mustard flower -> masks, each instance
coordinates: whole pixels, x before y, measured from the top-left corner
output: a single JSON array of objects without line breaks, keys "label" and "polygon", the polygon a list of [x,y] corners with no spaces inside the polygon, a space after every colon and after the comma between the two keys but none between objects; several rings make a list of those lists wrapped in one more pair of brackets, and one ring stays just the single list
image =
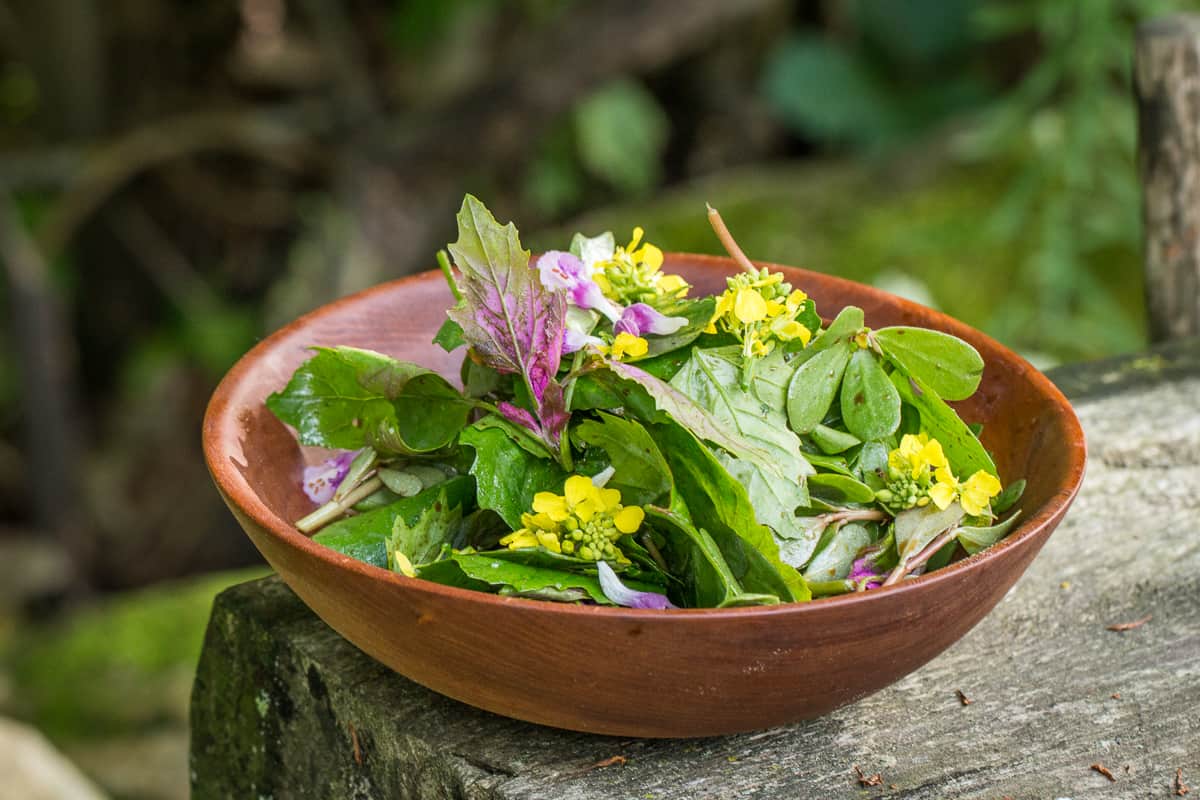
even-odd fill
[{"label": "mustard flower", "polygon": [[620,491],[598,486],[587,476],[573,475],[565,481],[563,495],[540,491],[534,496],[531,513],[522,514],[522,527],[502,538],[499,543],[513,549],[543,547],[553,552],[571,555],[588,560],[610,559],[622,564],[629,561],[615,544],[621,536],[637,532],[645,517],[642,507],[622,505]]},{"label": "mustard flower", "polygon": [[599,258],[594,265],[594,279],[609,298],[623,305],[645,303],[654,306],[661,306],[686,297],[691,286],[678,275],[664,274],[661,270],[664,259],[661,249],[647,242],[643,242],[644,230],[640,227],[635,227],[629,244],[624,247],[615,247],[609,258]]},{"label": "mustard flower", "polygon": [[756,273],[744,273],[727,279],[727,290],[720,296],[706,332],[715,333],[722,331],[731,333],[742,342],[744,356],[765,356],[779,343],[799,342],[806,347],[814,332],[796,319],[804,310],[809,297],[801,290],[794,289],[784,281],[782,273],[772,273],[765,268]]}]

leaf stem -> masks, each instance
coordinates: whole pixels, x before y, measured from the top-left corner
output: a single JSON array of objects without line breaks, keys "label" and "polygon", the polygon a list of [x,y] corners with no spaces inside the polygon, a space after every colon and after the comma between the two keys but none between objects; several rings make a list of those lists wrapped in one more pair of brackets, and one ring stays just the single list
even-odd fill
[{"label": "leaf stem", "polygon": [[307,515],[296,522],[295,526],[303,533],[310,534],[331,523],[340,517],[356,504],[379,489],[384,485],[379,477],[373,477],[339,500],[332,500]]},{"label": "leaf stem", "polygon": [[727,253],[749,274],[757,275],[759,271],[744,253],[731,234],[717,210],[710,205],[706,203],[708,219],[710,224]]},{"label": "leaf stem", "polygon": [[645,533],[639,540],[655,562],[665,574],[670,575],[670,571],[661,553],[649,533]]},{"label": "leaf stem", "polygon": [[923,565],[937,552],[957,535],[960,526],[955,524],[941,533],[931,541],[915,556],[909,560],[902,559],[892,571],[882,585],[887,586],[893,585],[912,572]]},{"label": "leaf stem", "polygon": [[437,262],[457,303],[462,302],[464,297],[456,282],[449,257],[445,250],[439,250],[436,255]]}]

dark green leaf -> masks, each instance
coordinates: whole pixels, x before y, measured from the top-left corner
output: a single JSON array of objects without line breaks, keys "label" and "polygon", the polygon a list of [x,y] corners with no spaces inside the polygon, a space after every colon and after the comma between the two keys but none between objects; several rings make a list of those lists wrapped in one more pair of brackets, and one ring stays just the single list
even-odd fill
[{"label": "dark green leaf", "polygon": [[[659,424],[649,429],[670,466],[677,490],[697,527],[706,530],[718,545],[729,567],[744,589],[749,592],[775,595],[784,600],[809,600],[807,587],[795,569],[781,560],[778,545],[768,527],[758,522],[759,516],[745,488],[731,476],[708,448],[686,429],[674,424]],[[768,505],[766,509],[777,514],[778,510]]]},{"label": "dark green leaf", "polygon": [[841,409],[843,421],[848,431],[864,441],[880,440],[894,433],[899,426],[901,399],[873,352],[860,349],[852,355],[846,368],[841,391]]},{"label": "dark green leaf", "polygon": [[297,369],[285,389],[268,397],[265,404],[282,421],[296,428],[301,444],[341,449],[358,449],[366,444],[365,432],[375,430],[382,424],[395,424],[395,412],[392,402],[410,379],[431,372],[417,365],[396,360],[376,352],[346,347],[316,348],[317,354]]},{"label": "dark green leaf", "polygon": [[788,386],[787,397],[787,416],[792,429],[799,433],[808,433],[814,430],[824,419],[842,382],[844,373],[851,356],[853,345],[847,341],[839,341],[831,346],[821,350],[801,364],[795,371]]},{"label": "dark green leaf", "polygon": [[1007,520],[991,526],[983,527],[963,526],[958,530],[957,538],[967,552],[973,555],[989,547],[1002,539],[1009,533],[1016,523],[1021,512],[1019,511],[1011,515]]},{"label": "dark green leaf", "polygon": [[885,356],[907,375],[918,379],[945,400],[960,400],[969,397],[978,387],[984,367],[983,359],[975,348],[958,338],[938,331],[921,328],[897,326],[876,330],[874,336]]},{"label": "dark green leaf", "polygon": [[413,565],[433,560],[441,550],[443,545],[450,545],[463,515],[462,498],[457,496],[446,483],[436,489],[428,490],[436,495],[434,501],[425,506],[414,521],[401,513],[395,517],[388,545],[389,565],[396,551],[404,554]]},{"label": "dark green leaf", "polygon": [[1020,479],[1011,483],[1006,487],[1002,491],[991,503],[992,512],[997,516],[1001,515],[1012,507],[1020,498],[1023,494],[1026,484],[1026,479]]},{"label": "dark green leaf", "polygon": [[982,469],[992,475],[997,475],[994,463],[978,439],[974,436],[960,417],[935,393],[917,379],[906,376],[896,370],[890,378],[904,401],[914,406],[920,414],[922,428],[929,436],[939,440],[955,474],[968,476]]},{"label": "dark green leaf", "polygon": [[628,505],[644,505],[657,501],[671,489],[669,469],[653,440],[642,425],[635,421],[600,412],[598,421],[585,420],[572,431],[572,438],[602,449],[606,452],[615,471],[607,486],[621,491],[622,502]]},{"label": "dark green leaf", "polygon": [[731,571],[717,545],[706,531],[696,528],[686,516],[677,511],[647,506],[647,524],[666,539],[662,551],[672,574],[683,581],[682,589],[672,593],[672,597],[680,606],[695,608],[715,608],[754,605],[778,604],[779,597],[772,594],[747,594]]},{"label": "dark green leaf", "polygon": [[561,492],[567,476],[556,462],[533,454],[513,441],[507,432],[495,424],[481,425],[477,423],[461,432],[460,442],[475,449],[475,458],[470,470],[476,479],[478,502],[481,507],[495,510],[514,531],[521,527],[521,515],[531,510],[534,495],[541,491]]},{"label": "dark green leaf", "polygon": [[448,353],[466,344],[462,328],[456,321],[447,318],[443,323],[432,341]]},{"label": "dark green leaf", "polygon": [[818,473],[807,478],[810,495],[816,496],[833,503],[872,503],[875,498],[875,493],[869,486],[853,478],[838,474],[828,473]]},{"label": "dark green leaf", "polygon": [[438,583],[472,589],[524,596],[535,596],[539,599],[559,599],[563,601],[590,599],[597,603],[613,605],[604,595],[597,577],[545,567],[529,565],[495,558],[489,553],[470,554],[464,553],[452,553],[447,558],[419,566],[416,571],[418,577]]},{"label": "dark green leaf", "polygon": [[417,376],[407,382],[393,403],[396,415],[395,429],[411,453],[429,452],[451,445],[465,425],[474,404],[461,396],[458,391],[439,375],[429,373]]}]

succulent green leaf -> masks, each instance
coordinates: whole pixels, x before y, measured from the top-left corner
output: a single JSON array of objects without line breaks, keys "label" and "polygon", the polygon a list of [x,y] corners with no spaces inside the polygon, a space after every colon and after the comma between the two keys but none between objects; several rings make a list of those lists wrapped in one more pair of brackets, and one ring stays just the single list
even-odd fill
[{"label": "succulent green leaf", "polygon": [[974,393],[979,384],[984,367],[983,359],[974,347],[959,338],[939,331],[915,327],[895,326],[874,331],[874,336],[884,355],[906,374],[920,380],[945,400],[962,400]]},{"label": "succulent green leaf", "polygon": [[817,352],[801,364],[793,374],[787,389],[787,415],[792,430],[802,434],[812,432],[824,419],[842,382],[847,365],[850,360],[853,346],[843,339]]},{"label": "succulent green leaf", "polygon": [[894,532],[897,550],[901,559],[906,560],[915,555],[941,533],[956,525],[962,520],[964,513],[962,507],[955,501],[943,511],[932,504],[923,507],[906,510],[896,516]]},{"label": "succulent green leaf", "polygon": [[958,530],[957,539],[969,555],[973,555],[991,546],[1005,537],[1016,524],[1021,512],[1017,511],[1004,521],[994,525],[985,527],[963,526]]},{"label": "succulent green leaf", "polygon": [[804,576],[808,581],[820,581],[839,580],[847,577],[858,554],[872,542],[871,529],[862,523],[850,522],[841,526],[824,547],[815,554],[805,569]]},{"label": "succulent green leaf", "polygon": [[901,398],[873,352],[859,349],[850,357],[843,380],[841,394],[841,409],[843,421],[848,431],[864,441],[880,440],[893,434],[900,424]]},{"label": "succulent green leaf", "polygon": [[808,487],[810,494],[830,502],[838,504],[849,503],[872,503],[875,498],[874,490],[865,484],[851,477],[834,473],[819,473],[808,477]]}]

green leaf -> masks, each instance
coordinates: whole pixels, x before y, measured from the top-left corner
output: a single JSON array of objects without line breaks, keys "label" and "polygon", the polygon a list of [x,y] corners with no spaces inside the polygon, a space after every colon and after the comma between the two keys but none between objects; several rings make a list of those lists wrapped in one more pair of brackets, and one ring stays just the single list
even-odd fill
[{"label": "green leaf", "polygon": [[[814,427],[809,435],[813,443],[825,453],[830,455],[844,452],[853,447],[862,444],[861,440],[849,433],[820,424]],[[811,456],[806,455],[815,464]]]},{"label": "green leaf", "polygon": [[876,491],[883,489],[887,481],[888,459],[888,447],[881,442],[869,442],[864,444],[858,452],[857,457],[852,465],[857,472],[857,476],[867,485]]},{"label": "green leaf", "polygon": [[896,371],[891,376],[892,382],[905,402],[916,408],[920,415],[922,429],[940,442],[955,474],[969,476],[979,470],[983,470],[995,476],[997,472],[994,463],[982,445],[955,411],[936,394],[919,380]]},{"label": "green leaf", "polygon": [[598,421],[585,420],[572,431],[572,438],[603,449],[615,471],[607,487],[619,489],[624,504],[642,506],[657,501],[671,489],[670,473],[667,464],[646,429],[638,422],[600,412]]},{"label": "green leaf", "polygon": [[331,348],[314,348],[318,353],[298,368],[283,391],[272,394],[266,400],[267,407],[282,421],[296,428],[301,444],[340,449],[359,449],[367,443],[365,434],[396,421],[392,402],[411,379],[431,372],[413,363],[401,362],[376,352],[346,347]]},{"label": "green leaf", "polygon": [[968,554],[973,555],[991,546],[1005,537],[1012,529],[1020,516],[1021,512],[1017,511],[1004,521],[994,525],[985,527],[961,526],[956,537]]},{"label": "green leaf", "polygon": [[[652,420],[656,414],[655,404],[646,389],[633,382],[622,379],[608,370],[601,369],[581,375],[575,381],[570,410],[611,409],[624,409],[636,414],[645,420]],[[651,358],[643,359],[637,363],[637,368],[662,381],[669,381],[691,355],[687,350],[676,350]]]},{"label": "green leaf", "polygon": [[415,520],[399,513],[394,520],[388,547],[389,564],[392,564],[393,554],[398,551],[404,554],[412,564],[420,564],[434,559],[445,545],[450,545],[463,516],[463,499],[456,496],[448,485],[444,484],[435,490],[428,490],[435,495],[434,501],[425,506]]},{"label": "green leaf", "polygon": [[432,341],[448,353],[466,344],[462,327],[455,320],[447,319],[442,324]]},{"label": "green leaf", "polygon": [[534,495],[541,491],[561,492],[567,475],[556,462],[534,454],[516,443],[506,430],[496,423],[475,424],[462,431],[459,442],[475,449],[475,458],[469,472],[476,478],[478,503],[481,507],[496,511],[513,531],[521,528],[521,515],[531,510]]},{"label": "green leaf", "polygon": [[[571,602],[589,599],[599,604],[613,605],[604,595],[597,577],[546,567],[520,563],[494,557],[488,553],[452,553],[444,559],[417,567],[416,571],[419,578],[443,584],[478,590],[567,602]],[[659,591],[654,587],[640,591]],[[636,585],[627,581],[630,586]]]},{"label": "green leaf", "polygon": [[917,554],[939,534],[956,525],[962,520],[964,511],[956,501],[942,511],[932,504],[921,508],[915,508],[904,511],[896,516],[894,532],[897,549],[902,562]]},{"label": "green leaf", "polygon": [[429,373],[411,378],[393,402],[396,415],[395,430],[404,443],[408,453],[432,452],[452,444],[465,425],[474,404],[460,395],[458,391],[439,375]]},{"label": "green leaf", "polygon": [[715,541],[705,530],[697,528],[681,511],[648,506],[646,510],[648,525],[665,538],[665,545],[661,548],[672,575],[682,580],[683,590],[672,594],[674,599],[680,606],[692,608],[715,608],[777,604],[780,598],[773,594],[758,594],[745,592],[731,571]]},{"label": "green leaf", "polygon": [[845,371],[850,360],[853,346],[847,341],[838,341],[833,345],[818,352],[800,365],[795,371],[788,386],[787,395],[787,415],[791,428],[798,433],[808,433],[814,430],[824,419],[842,382]]},{"label": "green leaf", "polygon": [[841,393],[841,409],[843,421],[848,431],[864,441],[880,440],[894,433],[900,424],[901,398],[873,352],[860,349],[851,356],[845,372]]},{"label": "green leaf", "polygon": [[470,502],[473,492],[473,481],[465,475],[452,479],[435,488],[423,491],[415,496],[401,499],[382,507],[339,520],[327,526],[312,537],[313,541],[356,559],[384,568],[388,567],[388,543],[397,520],[403,519],[406,524],[415,525],[423,513],[439,501],[461,507]]},{"label": "green leaf", "polygon": [[788,482],[779,480],[775,474],[766,472],[755,463],[720,452],[715,455],[728,474],[744,488],[751,503],[756,521],[771,528],[778,536],[793,539],[803,535],[799,519],[795,513],[797,508],[806,506],[811,502],[806,482]]},{"label": "green leaf", "polygon": [[690,422],[672,414],[676,420],[702,438],[713,442],[739,457],[753,462],[767,474],[798,484],[803,477],[815,471],[802,455],[799,437],[787,427],[784,406],[786,379],[764,359],[760,386],[748,392],[740,384],[742,362],[736,348],[693,349],[691,357],[671,380],[670,385],[690,398],[705,411],[718,430],[720,438],[713,438],[710,431],[697,430]]},{"label": "green leaf", "polygon": [[992,513],[998,516],[1001,515],[1012,507],[1020,498],[1023,494],[1026,484],[1026,479],[1020,479],[1006,486],[999,495],[991,501],[991,505]]},{"label": "green leaf", "polygon": [[858,554],[871,543],[873,539],[870,528],[861,523],[851,522],[841,526],[827,544],[816,553],[804,571],[804,577],[810,581],[840,580],[847,577]]},{"label": "green leaf", "polygon": [[875,493],[869,486],[853,478],[841,474],[825,473],[819,473],[811,476],[807,480],[810,494],[832,503],[872,503],[875,498]]},{"label": "green leaf", "polygon": [[817,336],[804,351],[797,355],[798,360],[806,360],[827,349],[842,343],[848,343],[865,327],[865,318],[863,310],[854,306],[846,306],[842,310],[826,329]]},{"label": "green leaf", "polygon": [[849,477],[855,477],[846,460],[843,456],[837,455],[831,455],[820,453],[806,452],[805,456],[816,469],[845,475]]},{"label": "green leaf", "polygon": [[569,248],[569,252],[578,257],[586,265],[590,265],[598,261],[606,261],[612,258],[615,252],[616,244],[614,235],[611,231],[607,231],[594,237],[586,237],[581,233],[577,233],[573,236]]},{"label": "green leaf", "polygon": [[[744,486],[727,471],[708,448],[695,436],[678,424],[659,424],[649,429],[670,466],[676,489],[697,526],[707,531],[718,545],[732,572],[746,591],[775,595],[784,600],[806,601],[810,596],[801,576],[780,558],[778,545],[769,528],[759,522],[759,514]],[[764,516],[779,513],[764,501]]]},{"label": "green leaf", "polygon": [[938,331],[920,328],[898,326],[875,330],[874,336],[885,356],[907,375],[918,379],[946,400],[962,400],[973,394],[978,387],[984,367],[983,359],[975,348],[957,337]]}]

